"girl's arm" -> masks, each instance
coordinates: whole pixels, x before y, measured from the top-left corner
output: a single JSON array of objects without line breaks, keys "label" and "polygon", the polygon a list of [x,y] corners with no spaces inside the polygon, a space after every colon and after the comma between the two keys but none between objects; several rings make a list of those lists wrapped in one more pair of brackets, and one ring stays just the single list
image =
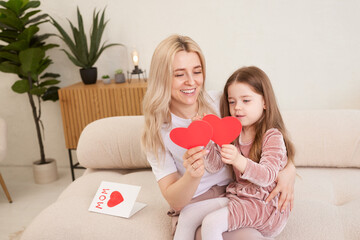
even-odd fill
[{"label": "girl's arm", "polygon": [[282,211],[284,211],[287,207],[289,203],[290,205],[290,210],[294,209],[293,208],[294,202],[294,189],[296,173],[296,169],[294,164],[292,163],[294,162],[289,162],[283,170],[279,172],[277,179],[277,184],[276,186],[267,198],[265,202],[269,202],[280,192],[280,196],[278,204],[278,208]]},{"label": "girl's arm", "polygon": [[184,154],[183,158],[184,162],[184,166],[186,170],[183,176],[176,172],[166,176],[158,181],[158,184],[162,193],[164,197],[172,208],[176,211],[180,210],[189,203],[197,189],[201,179],[204,173],[204,165],[203,161],[204,155],[208,152],[200,147],[197,147],[190,149]]},{"label": "girl's arm", "polygon": [[[266,132],[263,143],[262,148],[261,158],[259,163],[253,161],[243,156],[237,151],[233,150],[236,154],[232,153],[234,161],[231,164],[241,173],[240,177],[249,181],[259,186],[266,187],[274,183],[277,177],[280,170],[286,163],[286,149],[284,141],[281,132],[275,129],[273,129]],[[226,154],[230,154],[228,147],[236,148],[232,145],[227,145],[223,146],[222,153],[223,157],[227,158]]]}]

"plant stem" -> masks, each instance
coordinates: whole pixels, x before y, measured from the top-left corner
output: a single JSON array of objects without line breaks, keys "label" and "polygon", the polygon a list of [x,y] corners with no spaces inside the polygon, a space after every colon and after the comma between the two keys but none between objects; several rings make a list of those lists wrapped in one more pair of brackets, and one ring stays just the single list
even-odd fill
[{"label": "plant stem", "polygon": [[[39,116],[37,116],[36,106],[34,102],[33,96],[29,91],[27,92],[32,110],[34,120],[36,128],[38,139],[40,150],[40,154],[41,158],[40,160],[40,164],[45,164],[46,162],[45,158],[44,147],[42,139],[39,121],[40,120]],[[28,78],[30,89],[32,89],[32,80],[30,75],[29,73]]]}]

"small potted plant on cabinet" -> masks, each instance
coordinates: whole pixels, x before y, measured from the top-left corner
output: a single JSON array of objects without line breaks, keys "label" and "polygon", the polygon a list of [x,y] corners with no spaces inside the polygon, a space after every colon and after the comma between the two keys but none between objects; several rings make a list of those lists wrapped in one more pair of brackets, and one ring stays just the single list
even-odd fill
[{"label": "small potted plant on cabinet", "polygon": [[125,81],[125,76],[122,69],[119,69],[115,71],[115,82],[118,83],[124,83]]},{"label": "small potted plant on cabinet", "polygon": [[103,75],[102,78],[103,83],[106,84],[110,84],[111,82],[110,76],[108,75]]}]

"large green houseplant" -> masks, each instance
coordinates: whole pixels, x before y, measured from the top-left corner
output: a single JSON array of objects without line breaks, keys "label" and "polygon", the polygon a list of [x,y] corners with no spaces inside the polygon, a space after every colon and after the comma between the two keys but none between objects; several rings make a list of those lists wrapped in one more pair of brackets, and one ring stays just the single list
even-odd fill
[{"label": "large green houseplant", "polygon": [[47,50],[59,46],[54,44],[48,44],[44,41],[53,34],[39,34],[39,25],[49,21],[47,14],[38,14],[42,11],[37,8],[40,6],[40,1],[19,0],[10,0],[8,1],[0,1],[0,71],[17,75],[19,79],[11,86],[12,90],[21,94],[27,94],[31,108],[36,128],[38,142],[40,149],[40,161],[37,163],[43,165],[49,162],[45,157],[43,138],[42,139],[44,128],[41,119],[41,102],[49,100],[55,101],[59,99],[57,91],[60,87],[54,86],[60,82],[57,78],[61,75],[50,73],[45,71],[52,61],[46,54]]},{"label": "large green houseplant", "polygon": [[93,15],[93,20],[91,28],[90,37],[90,44],[88,48],[88,39],[85,32],[84,27],[83,19],[81,14],[79,8],[77,8],[77,14],[78,28],[74,27],[74,26],[68,19],[72,32],[73,40],[69,35],[64,29],[56,20],[52,18],[52,24],[56,27],[60,34],[59,36],[69,48],[70,52],[66,50],[62,49],[66,54],[71,61],[77,66],[81,68],[80,72],[82,80],[85,84],[91,84],[96,83],[97,77],[97,68],[93,67],[97,60],[104,50],[112,46],[119,45],[123,44],[107,44],[103,43],[101,46],[101,41],[103,33],[108,21],[105,21],[105,8],[99,17],[100,11],[94,10]]}]

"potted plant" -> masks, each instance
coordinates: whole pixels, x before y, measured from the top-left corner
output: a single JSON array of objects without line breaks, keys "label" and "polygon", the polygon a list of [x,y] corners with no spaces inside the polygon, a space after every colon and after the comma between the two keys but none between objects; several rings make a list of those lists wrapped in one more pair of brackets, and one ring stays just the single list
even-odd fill
[{"label": "potted plant", "polygon": [[102,78],[103,83],[106,84],[110,84],[111,82],[110,76],[108,75],[103,75]]},{"label": "potted plant", "polygon": [[[12,90],[20,94],[27,94],[32,111],[32,113],[35,124],[40,152],[40,160],[34,162],[34,175],[36,183],[45,183],[53,181],[57,179],[57,170],[55,160],[45,158],[44,146],[42,137],[44,132],[44,128],[41,119],[41,105],[42,101],[50,100],[54,101],[58,100],[57,85],[60,81],[58,80],[59,74],[45,72],[46,68],[54,62],[46,55],[46,51],[59,45],[47,44],[44,40],[53,34],[38,34],[39,30],[39,25],[48,22],[48,14],[37,15],[41,10],[37,9],[40,5],[40,1],[18,0],[10,0],[8,1],[0,1],[0,40],[3,42],[0,46],[0,71],[15,74],[20,78],[11,86]],[[45,174],[39,176],[35,174],[40,172]],[[43,168],[50,168],[51,172],[47,170]]]},{"label": "potted plant", "polygon": [[124,83],[125,81],[125,76],[122,69],[119,69],[115,71],[115,82],[118,83]]},{"label": "potted plant", "polygon": [[71,61],[77,66],[81,68],[80,73],[82,80],[85,84],[92,84],[96,83],[97,77],[97,68],[93,67],[96,62],[103,51],[108,48],[114,46],[123,44],[107,44],[106,46],[104,42],[101,46],[101,38],[107,23],[108,22],[104,20],[105,16],[105,8],[102,12],[100,18],[99,15],[100,11],[94,10],[93,16],[93,20],[91,28],[90,41],[89,48],[87,43],[88,41],[84,29],[83,18],[78,7],[77,10],[78,28],[74,27],[74,25],[69,21],[71,27],[72,35],[74,36],[74,40],[69,36],[56,20],[52,18],[52,23],[60,33],[59,37],[63,40],[70,50],[70,52],[66,50],[62,49],[66,54]]}]

